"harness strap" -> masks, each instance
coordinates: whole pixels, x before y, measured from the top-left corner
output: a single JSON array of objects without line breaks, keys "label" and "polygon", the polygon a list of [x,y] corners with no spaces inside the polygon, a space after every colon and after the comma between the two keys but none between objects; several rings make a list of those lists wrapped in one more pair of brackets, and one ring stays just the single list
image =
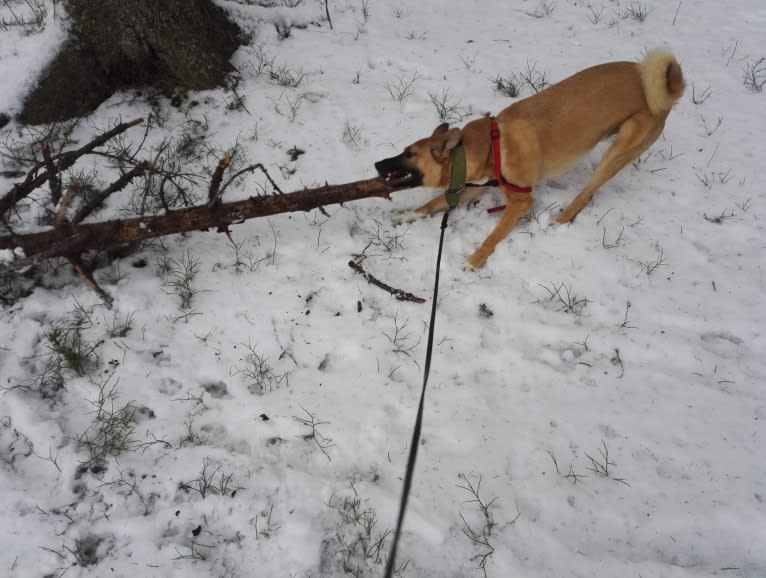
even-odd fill
[{"label": "harness strap", "polygon": [[491,137],[494,165],[497,182],[500,188],[507,192],[514,193],[521,193],[528,194],[532,192],[532,187],[520,187],[508,181],[503,177],[501,169],[500,131],[499,126],[494,116],[491,123]]},{"label": "harness strap", "polygon": [[[491,142],[493,157],[493,163],[495,168],[496,180],[480,184],[466,183],[467,171],[466,155],[464,146],[461,141],[451,152],[450,184],[445,193],[445,198],[450,209],[454,208],[458,205],[462,191],[468,186],[498,186],[507,193],[528,194],[532,192],[532,186],[520,187],[506,180],[502,174],[502,162],[500,146],[500,128],[494,116],[491,120]],[[504,210],[505,205],[488,209],[489,213]]]}]

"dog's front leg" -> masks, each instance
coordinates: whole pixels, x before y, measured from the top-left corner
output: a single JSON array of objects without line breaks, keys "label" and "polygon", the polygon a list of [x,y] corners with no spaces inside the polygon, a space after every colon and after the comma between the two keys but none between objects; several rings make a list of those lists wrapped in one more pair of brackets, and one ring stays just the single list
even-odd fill
[{"label": "dog's front leg", "polygon": [[[408,223],[435,213],[445,211],[448,207],[446,200],[445,195],[442,193],[415,210],[402,213],[392,218],[394,224]],[[465,187],[460,197],[460,202],[466,202],[478,197],[488,190],[489,187],[477,186]]]},{"label": "dog's front leg", "polygon": [[534,201],[530,194],[522,194],[506,193],[506,207],[499,221],[491,233],[476,252],[467,259],[467,263],[472,269],[477,269],[481,268],[489,257],[494,251],[498,243],[504,239],[523,216],[532,208]]}]

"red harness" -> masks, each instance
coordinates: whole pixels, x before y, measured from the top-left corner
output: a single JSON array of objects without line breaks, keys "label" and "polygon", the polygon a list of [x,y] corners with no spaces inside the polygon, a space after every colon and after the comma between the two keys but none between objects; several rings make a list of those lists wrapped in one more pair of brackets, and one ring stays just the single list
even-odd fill
[{"label": "red harness", "polygon": [[[496,178],[498,185],[501,189],[508,193],[515,193],[528,194],[532,192],[532,187],[520,187],[508,181],[503,177],[501,169],[500,130],[497,121],[493,118],[491,124],[491,139],[493,156]],[[505,205],[488,209],[489,214],[505,209]]]}]

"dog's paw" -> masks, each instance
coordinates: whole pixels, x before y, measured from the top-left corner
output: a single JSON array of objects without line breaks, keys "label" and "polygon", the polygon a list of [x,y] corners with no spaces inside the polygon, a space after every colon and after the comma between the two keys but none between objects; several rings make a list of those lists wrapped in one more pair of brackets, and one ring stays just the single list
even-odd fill
[{"label": "dog's paw", "polygon": [[464,266],[464,270],[471,272],[477,271],[483,267],[487,259],[475,254],[468,257],[465,261]]},{"label": "dog's paw", "polygon": [[394,216],[391,220],[394,225],[398,225],[412,222],[419,219],[424,217],[424,215],[415,211],[408,211]]},{"label": "dog's paw", "polygon": [[555,218],[555,224],[560,226],[570,224],[574,219],[576,215],[569,214],[567,211],[563,211]]}]

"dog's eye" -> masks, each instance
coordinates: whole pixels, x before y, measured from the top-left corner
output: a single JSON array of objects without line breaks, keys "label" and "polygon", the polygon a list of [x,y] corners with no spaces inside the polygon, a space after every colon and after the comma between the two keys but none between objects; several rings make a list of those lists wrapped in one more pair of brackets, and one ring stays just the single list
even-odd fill
[{"label": "dog's eye", "polygon": [[406,150],[404,153],[404,157],[407,158],[412,158],[416,156],[416,154],[411,150]]}]

